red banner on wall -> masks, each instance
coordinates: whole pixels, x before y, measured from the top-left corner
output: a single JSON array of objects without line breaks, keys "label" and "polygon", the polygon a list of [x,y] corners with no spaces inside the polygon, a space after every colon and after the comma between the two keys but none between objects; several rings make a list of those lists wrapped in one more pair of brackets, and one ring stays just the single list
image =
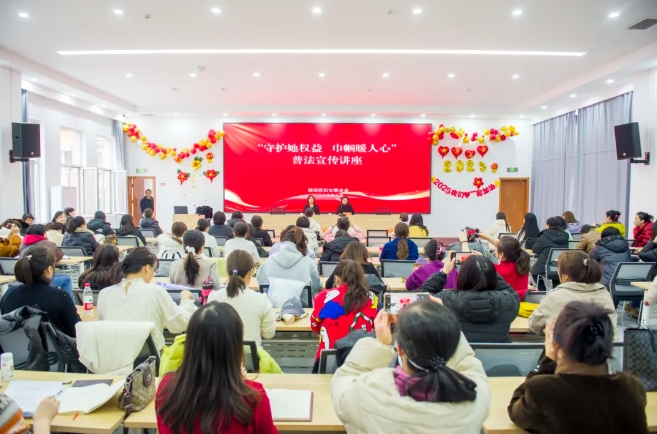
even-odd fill
[{"label": "red banner on wall", "polygon": [[375,213],[378,208],[388,208],[391,212],[430,213],[430,197],[431,147],[426,145],[426,137],[432,127],[428,124],[274,124],[251,123],[247,124],[224,124],[224,153],[225,211],[267,212],[276,207],[285,207],[287,212],[302,212],[308,195],[314,196],[321,213],[336,213],[341,197],[347,194],[356,213]]}]

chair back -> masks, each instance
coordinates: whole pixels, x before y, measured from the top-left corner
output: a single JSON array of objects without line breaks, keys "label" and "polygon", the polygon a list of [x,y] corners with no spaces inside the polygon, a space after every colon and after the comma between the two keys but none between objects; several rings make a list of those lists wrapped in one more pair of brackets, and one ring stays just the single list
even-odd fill
[{"label": "chair back", "polygon": [[266,231],[272,240],[276,237],[276,235],[275,230],[265,230],[265,233]]},{"label": "chair back", "polygon": [[322,349],[320,353],[319,370],[318,374],[334,374],[337,369],[337,349]]},{"label": "chair back", "polygon": [[577,234],[571,234],[573,241],[577,241],[577,242],[581,241],[582,235],[581,233]]},{"label": "chair back", "polygon": [[540,303],[542,299],[546,296],[547,292],[545,291],[527,291],[525,295],[525,297],[523,301],[530,303]]},{"label": "chair back", "polygon": [[546,278],[553,280],[559,280],[558,271],[558,257],[565,252],[572,250],[576,250],[578,249],[560,248],[552,248],[549,253],[547,262],[546,267]]},{"label": "chair back", "polygon": [[88,255],[85,248],[81,247],[69,247],[61,246],[59,248],[62,253],[63,254],[69,257],[87,257]]},{"label": "chair back", "polygon": [[213,238],[215,238],[219,247],[224,246],[228,240],[228,237],[222,236],[216,236]]},{"label": "chair back", "polygon": [[569,241],[568,244],[569,249],[577,249],[579,244],[579,241],[578,241],[572,240],[574,241]]},{"label": "chair back", "polygon": [[381,247],[391,240],[392,239],[388,236],[368,236],[366,239],[366,246],[369,247]]},{"label": "chair back", "polygon": [[247,372],[252,373],[259,373],[259,357],[257,351],[257,346],[255,341],[243,341],[244,353],[244,361]]},{"label": "chair back", "polygon": [[0,348],[3,353],[8,352],[13,354],[14,368],[16,370],[23,370],[27,365],[29,350],[28,352],[29,341],[22,327],[11,332],[0,335]]},{"label": "chair back", "polygon": [[140,229],[140,230],[142,234],[145,238],[155,238],[156,236],[155,230],[151,229]]},{"label": "chair back", "polygon": [[264,239],[262,238],[255,238],[255,240],[261,247],[264,246]]},{"label": "chair back", "polygon": [[414,271],[414,267],[415,261],[413,260],[410,261],[406,260],[381,260],[381,267],[382,277],[407,277]]},{"label": "chair back", "polygon": [[633,246],[635,242],[635,240],[633,239],[629,239],[627,240],[630,247],[634,247]]},{"label": "chair back", "polygon": [[642,300],[646,291],[641,288],[632,286],[630,282],[649,282],[655,263],[637,262],[628,262],[626,263],[618,263],[609,283],[609,289],[616,306],[619,301],[627,301]]},{"label": "chair back", "polygon": [[469,343],[475,352],[475,357],[481,361],[484,369],[488,377],[514,377],[525,376],[535,368],[539,361],[544,351],[544,343],[540,342],[533,343],[516,342],[512,343]]},{"label": "chair back", "polygon": [[514,233],[499,233],[498,239],[504,236],[511,236],[509,237],[517,238],[517,235]]},{"label": "chair back", "polygon": [[148,358],[152,357],[156,357],[156,373],[160,372],[159,371],[160,365],[160,353],[157,349],[152,336],[150,334],[144,343],[144,345],[140,353],[135,360],[133,364],[133,369],[136,369],[140,364],[145,362]]},{"label": "chair back", "polygon": [[624,344],[623,342],[613,342],[613,355],[611,359],[608,359],[608,364],[611,369],[615,372],[620,372],[624,370],[622,364],[623,360]]},{"label": "chair back", "polygon": [[369,230],[368,228],[367,233],[367,237],[380,237],[378,236],[384,237],[388,237],[389,235],[388,231],[386,230]]},{"label": "chair back", "polygon": [[414,242],[418,247],[419,248],[424,248],[428,241],[432,239],[433,238],[427,237],[419,237],[417,238],[410,238],[410,240]]},{"label": "chair back", "polygon": [[171,264],[176,260],[174,259],[158,259],[159,263],[158,267],[155,272],[154,276],[157,277],[169,277],[170,270]]},{"label": "chair back", "polygon": [[16,264],[18,260],[18,258],[0,258],[0,274],[3,275],[13,275],[15,274],[14,269]]},{"label": "chair back", "polygon": [[139,247],[139,240],[137,237],[133,236],[117,236],[117,246],[124,246]]},{"label": "chair back", "polygon": [[270,214],[286,214],[286,212],[285,207],[276,207],[270,209]]},{"label": "chair back", "polygon": [[329,276],[333,273],[339,262],[320,261],[318,265],[319,267],[319,275],[322,276]]},{"label": "chair back", "polygon": [[[313,303],[312,288],[307,284],[303,289],[300,299],[303,308],[313,308]],[[259,291],[264,294],[268,294],[268,292],[270,285],[268,284],[260,284],[259,287]]]}]

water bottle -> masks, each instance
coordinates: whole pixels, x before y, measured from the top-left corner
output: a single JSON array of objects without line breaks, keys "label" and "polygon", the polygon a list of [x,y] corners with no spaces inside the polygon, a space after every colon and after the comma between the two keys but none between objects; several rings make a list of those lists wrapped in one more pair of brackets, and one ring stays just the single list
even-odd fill
[{"label": "water bottle", "polygon": [[2,353],[0,356],[0,361],[2,377],[2,381],[10,381],[14,379],[14,372],[13,353]]},{"label": "water bottle", "polygon": [[84,314],[86,315],[93,316],[93,308],[94,310],[93,301],[93,294],[89,283],[86,283],[83,292],[83,300]]},{"label": "water bottle", "polygon": [[206,281],[202,283],[201,298],[201,302],[204,306],[207,302],[209,296],[214,289],[214,286],[212,281],[208,279]]}]

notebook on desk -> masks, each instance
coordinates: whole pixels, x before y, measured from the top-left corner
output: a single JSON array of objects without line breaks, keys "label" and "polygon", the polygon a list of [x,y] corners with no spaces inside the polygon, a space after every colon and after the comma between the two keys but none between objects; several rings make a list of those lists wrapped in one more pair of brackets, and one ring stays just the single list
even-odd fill
[{"label": "notebook on desk", "polygon": [[112,385],[102,384],[95,384],[83,387],[71,387],[65,390],[58,398],[60,402],[60,406],[59,413],[79,413],[88,414],[99,408],[112,399],[117,392],[122,389],[124,385],[124,381],[119,381]]},{"label": "notebook on desk", "polygon": [[273,420],[278,421],[308,422],[312,421],[313,397],[313,392],[309,390],[270,389],[265,389],[270,402]]}]

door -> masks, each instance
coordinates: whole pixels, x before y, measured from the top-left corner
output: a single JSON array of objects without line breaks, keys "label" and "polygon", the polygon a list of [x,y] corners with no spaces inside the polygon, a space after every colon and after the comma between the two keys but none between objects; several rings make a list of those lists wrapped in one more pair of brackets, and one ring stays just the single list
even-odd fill
[{"label": "door", "polygon": [[508,223],[516,234],[522,226],[525,214],[529,211],[529,178],[500,178],[499,210],[505,213]]},{"label": "door", "polygon": [[[127,194],[128,198],[128,211],[133,218],[133,222],[137,223],[141,217],[142,213],[140,207],[140,200],[145,196],[145,190],[150,189],[155,200],[155,207],[157,207],[156,190],[155,186],[156,184],[156,178],[153,176],[146,177],[136,176],[128,176],[128,190]],[[156,209],[154,209],[154,213],[156,213]]]}]

